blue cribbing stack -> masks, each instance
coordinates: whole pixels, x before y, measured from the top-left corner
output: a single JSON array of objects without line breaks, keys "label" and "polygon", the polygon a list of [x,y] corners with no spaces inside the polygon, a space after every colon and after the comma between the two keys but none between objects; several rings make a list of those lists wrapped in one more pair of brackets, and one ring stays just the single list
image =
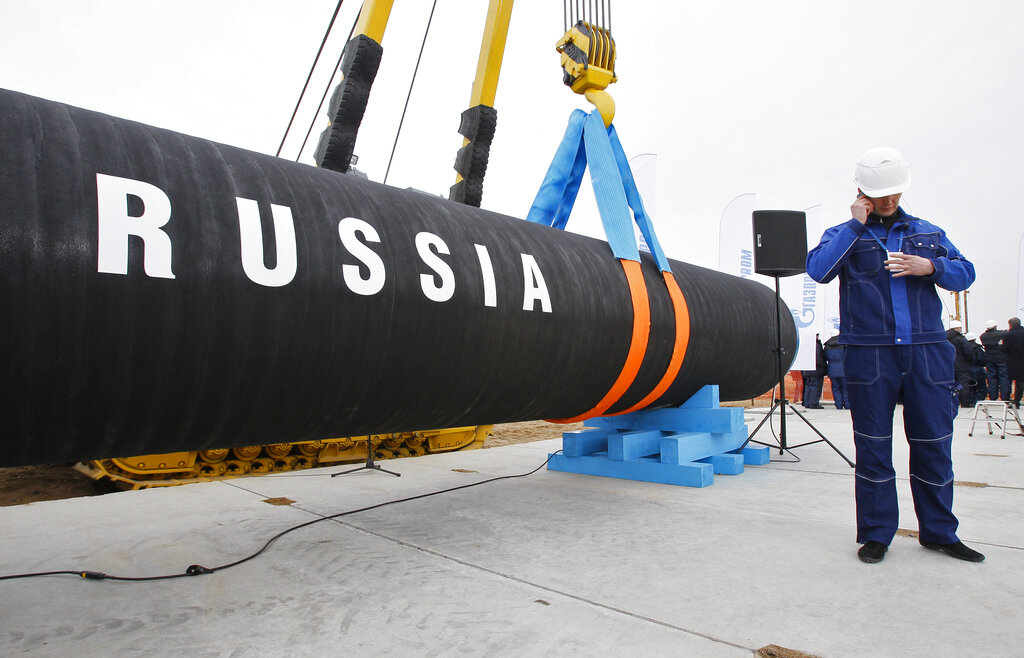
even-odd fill
[{"label": "blue cribbing stack", "polygon": [[769,462],[769,448],[748,446],[737,452],[747,438],[747,428],[743,421],[743,408],[720,407],[718,385],[706,385],[679,407],[640,411],[625,415],[594,418],[585,422],[586,430],[563,433],[563,452],[552,456],[548,464],[549,470],[696,487],[712,485],[715,474],[737,475],[743,472],[744,464],[762,465]]}]

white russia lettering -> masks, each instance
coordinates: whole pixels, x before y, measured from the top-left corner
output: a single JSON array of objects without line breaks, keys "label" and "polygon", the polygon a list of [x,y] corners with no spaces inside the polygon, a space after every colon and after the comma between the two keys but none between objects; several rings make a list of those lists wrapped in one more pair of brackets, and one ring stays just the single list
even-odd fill
[{"label": "white russia lettering", "polygon": [[258,201],[236,197],[239,219],[242,269],[249,279],[256,283],[269,287],[278,287],[286,285],[291,282],[297,272],[297,260],[294,224],[289,207],[271,204],[276,246],[277,260],[276,268],[268,269],[264,261],[264,249]]},{"label": "white russia lettering", "polygon": [[371,296],[380,292],[383,288],[386,278],[386,270],[382,260],[379,256],[356,237],[356,233],[361,233],[368,242],[381,243],[378,233],[370,224],[360,219],[349,217],[340,221],[338,229],[343,246],[368,269],[368,275],[365,279],[361,277],[359,266],[347,264],[342,266],[343,277],[346,284],[352,292],[362,295]]},{"label": "white russia lettering", "polygon": [[[175,278],[171,270],[171,242],[169,236],[160,229],[170,220],[171,212],[170,200],[162,190],[150,184],[135,180],[97,174],[97,200],[99,221],[98,232],[98,272],[127,275],[128,263],[128,237],[132,235],[142,238],[144,245],[144,268],[147,276],[159,278]],[[127,200],[131,195],[143,199],[144,211],[142,215],[135,217],[129,215]]]},{"label": "white russia lettering", "polygon": [[439,302],[445,302],[452,298],[455,292],[455,280],[454,273],[449,265],[436,254],[450,254],[449,248],[439,236],[426,232],[420,232],[415,237],[415,244],[417,251],[425,265],[434,271],[434,274],[420,273],[421,289],[426,297],[432,301]]},{"label": "white russia lettering", "polygon": [[[146,275],[155,278],[175,278],[171,268],[172,244],[169,236],[162,229],[171,219],[171,201],[163,191],[150,183],[97,173],[98,241],[98,272],[128,275],[129,236],[140,237],[143,243],[143,264]],[[259,207],[255,200],[236,197],[239,224],[242,268],[247,278],[257,284],[269,287],[283,287],[293,281],[298,266],[294,222],[290,207],[271,204],[278,263],[272,269],[266,266]],[[382,290],[388,277],[383,259],[367,245],[382,242],[378,232],[371,224],[359,218],[347,217],[339,221],[338,232],[343,247],[363,265],[347,264],[342,266],[342,278],[347,288],[355,294],[373,296]],[[455,295],[456,284],[453,269],[440,255],[451,255],[450,249],[441,237],[428,232],[420,232],[414,237],[415,247],[422,262],[432,272],[420,274],[420,288],[426,298],[439,304],[448,301]],[[550,295],[540,268],[533,255],[521,253],[524,288],[523,311],[533,311],[539,301],[542,312],[551,313]],[[493,266],[486,246],[474,244],[482,278],[485,307],[497,307],[497,288]],[[134,217],[128,213],[128,198],[135,196],[142,201],[143,213]]]}]

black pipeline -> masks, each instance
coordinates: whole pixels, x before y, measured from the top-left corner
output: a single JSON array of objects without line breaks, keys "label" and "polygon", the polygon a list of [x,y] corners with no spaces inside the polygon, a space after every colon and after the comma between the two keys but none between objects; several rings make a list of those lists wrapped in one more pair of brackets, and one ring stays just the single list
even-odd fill
[{"label": "black pipeline", "polygon": [[[403,190],[0,89],[0,339],[6,360],[0,374],[0,466],[310,440],[340,436],[574,416],[590,409],[607,393],[623,368],[634,324],[625,272],[605,243],[412,191]],[[671,266],[688,308],[689,336],[681,371],[652,406],[680,404],[704,384],[719,384],[723,400],[756,397],[776,383],[774,293],[763,285],[672,260]],[[611,412],[627,408],[649,395],[667,370],[677,334],[672,302],[657,268],[645,257],[641,270],[650,300],[651,329],[640,372]],[[795,325],[783,322],[785,353],[795,352]]]}]

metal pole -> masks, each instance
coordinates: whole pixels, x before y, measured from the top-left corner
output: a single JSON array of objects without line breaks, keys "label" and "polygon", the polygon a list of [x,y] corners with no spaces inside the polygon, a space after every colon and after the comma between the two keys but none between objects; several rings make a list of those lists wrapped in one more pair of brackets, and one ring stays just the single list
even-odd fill
[{"label": "metal pole", "polygon": [[786,409],[787,405],[783,367],[781,332],[781,300],[779,276],[775,276],[776,314],[776,347],[777,365],[780,390],[780,443],[779,454],[781,455],[787,448],[786,419]]}]

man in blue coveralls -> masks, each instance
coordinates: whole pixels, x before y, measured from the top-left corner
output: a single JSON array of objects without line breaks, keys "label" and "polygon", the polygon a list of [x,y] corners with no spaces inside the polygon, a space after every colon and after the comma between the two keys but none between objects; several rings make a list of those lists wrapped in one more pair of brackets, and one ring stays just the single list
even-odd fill
[{"label": "man in blue coveralls", "polygon": [[895,405],[902,398],[905,431],[910,449],[910,478],[921,545],[963,560],[981,562],[985,557],[962,543],[955,534],[959,523],[952,511],[953,483],[951,452],[953,422],[958,402],[953,366],[954,349],[946,339],[942,321],[942,307],[935,286],[954,291],[966,290],[975,279],[974,266],[963,257],[938,226],[911,216],[898,206],[902,194],[910,185],[910,170],[900,151],[883,146],[866,152],[854,169],[859,195],[851,207],[852,219],[825,231],[818,246],[807,255],[806,272],[821,284],[840,277],[840,342],[845,345],[845,373],[856,448],[855,490],[860,560],[869,563],[881,562],[898,528],[897,490],[892,462],[892,430]]}]

